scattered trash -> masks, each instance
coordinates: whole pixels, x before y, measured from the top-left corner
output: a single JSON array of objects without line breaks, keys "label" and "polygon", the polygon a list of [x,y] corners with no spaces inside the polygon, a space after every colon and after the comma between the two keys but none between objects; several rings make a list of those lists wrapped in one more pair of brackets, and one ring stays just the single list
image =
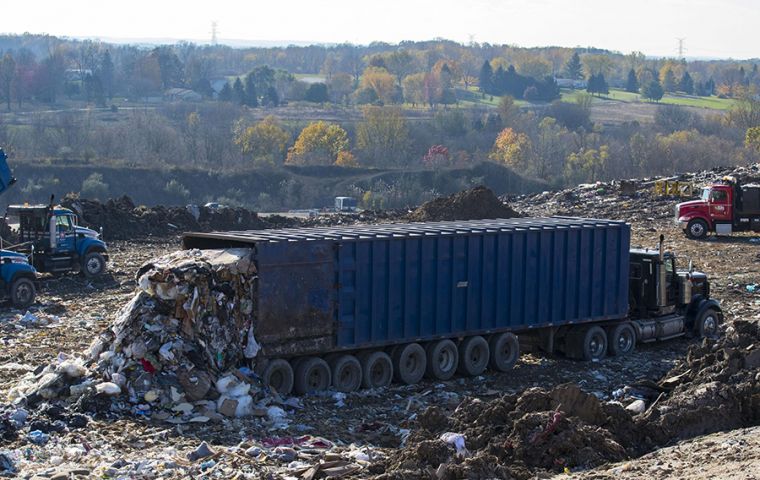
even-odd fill
[{"label": "scattered trash", "polygon": [[215,454],[215,453],[208,445],[204,440],[196,449],[186,455],[189,461],[194,461],[206,458]]},{"label": "scattered trash", "polygon": [[440,440],[446,443],[455,447],[457,454],[463,456],[467,454],[467,450],[465,446],[465,439],[464,435],[457,433],[447,432],[440,435]]},{"label": "scattered trash", "polygon": [[46,444],[49,440],[49,435],[39,430],[33,430],[28,433],[27,438],[30,442],[36,445],[42,445]]}]

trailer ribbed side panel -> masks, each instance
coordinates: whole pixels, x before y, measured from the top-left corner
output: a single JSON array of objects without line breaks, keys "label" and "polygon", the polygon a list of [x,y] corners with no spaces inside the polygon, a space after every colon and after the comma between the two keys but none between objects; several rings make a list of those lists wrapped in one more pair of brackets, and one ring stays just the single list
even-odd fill
[{"label": "trailer ribbed side panel", "polygon": [[624,318],[628,310],[628,280],[630,228],[625,222],[558,217],[552,218],[404,224],[268,231],[237,232],[185,235],[186,248],[217,248],[229,246],[255,245],[260,278],[259,315],[278,325],[263,329],[272,336],[289,334],[292,340],[315,334],[316,325],[332,338],[330,348],[347,349],[507,330],[520,331],[539,327]]}]

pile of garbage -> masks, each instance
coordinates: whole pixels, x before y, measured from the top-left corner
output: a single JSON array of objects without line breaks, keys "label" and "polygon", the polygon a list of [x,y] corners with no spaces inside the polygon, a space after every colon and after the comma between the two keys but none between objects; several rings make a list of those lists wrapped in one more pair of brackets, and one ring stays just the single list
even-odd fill
[{"label": "pile of garbage", "polygon": [[533,478],[538,473],[558,473],[582,470],[602,464],[636,457],[672,442],[724,430],[760,425],[760,326],[757,322],[735,321],[719,341],[707,340],[691,347],[686,357],[658,382],[641,382],[613,395],[618,399],[605,402],[574,384],[560,385],[550,390],[535,388],[487,402],[467,398],[451,415],[437,407],[430,407],[416,418],[416,429],[407,437],[406,446],[386,460],[384,478]]},{"label": "pile of garbage", "polygon": [[437,221],[470,220],[506,218],[513,218],[521,216],[502,201],[489,189],[483,186],[480,186],[454,194],[447,197],[440,197],[427,202],[422,205],[409,214],[408,219],[412,221],[422,222]]},{"label": "pile of garbage", "polygon": [[104,237],[109,240],[129,239],[144,236],[162,236],[189,231],[238,230],[271,228],[271,226],[254,212],[243,208],[210,208],[203,206],[190,205],[186,207],[172,207],[158,206],[152,207],[136,206],[128,196],[108,200],[104,203],[96,200],[82,199],[72,193],[63,198],[61,205],[74,211],[78,215],[82,225],[96,230],[103,229]]},{"label": "pile of garbage", "polygon": [[[543,216],[558,215],[617,219],[636,223],[672,217],[674,205],[680,201],[685,201],[695,198],[700,194],[702,186],[719,181],[725,177],[733,177],[744,183],[754,183],[760,181],[760,164],[753,164],[748,166],[720,167],[693,173],[684,173],[670,177],[652,177],[624,180],[599,181],[570,187],[561,190],[522,195],[504,195],[501,200],[509,203],[526,216]],[[665,180],[672,183],[676,182],[692,190],[684,190],[684,194],[677,196],[655,192],[656,184]]]},{"label": "pile of garbage", "polygon": [[74,409],[99,412],[127,412],[160,420],[202,422],[215,418],[247,416],[262,408],[261,414],[281,418],[281,407],[254,404],[254,398],[262,391],[251,370],[237,367],[256,356],[260,348],[254,336],[254,295],[256,271],[249,248],[220,250],[190,250],[178,251],[153,260],[142,266],[138,273],[138,288],[133,298],[118,312],[111,328],[98,337],[82,357],[71,357],[61,354],[54,362],[27,375],[9,393],[9,401],[33,408],[45,402],[60,401]]}]

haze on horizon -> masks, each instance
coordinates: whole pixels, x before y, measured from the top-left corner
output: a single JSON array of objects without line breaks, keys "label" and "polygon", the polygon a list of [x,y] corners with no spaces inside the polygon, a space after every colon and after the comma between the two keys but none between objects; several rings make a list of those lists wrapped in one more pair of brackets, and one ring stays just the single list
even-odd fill
[{"label": "haze on horizon", "polygon": [[685,38],[685,57],[696,57],[746,59],[760,57],[760,49],[754,34],[756,25],[760,24],[760,11],[751,0],[640,0],[638,4],[617,0],[587,0],[573,3],[561,0],[473,0],[465,2],[453,0],[387,0],[383,3],[367,3],[345,0],[280,0],[276,2],[222,0],[215,2],[133,0],[125,3],[107,2],[42,0],[33,2],[9,2],[4,5],[2,33],[45,33],[58,36],[137,41],[144,40],[210,42],[212,21],[217,21],[219,43],[248,42],[289,43],[343,43],[366,44],[376,41],[395,43],[406,40],[426,40],[441,38],[467,43],[471,41],[524,46],[596,47],[623,52],[640,51],[650,56],[676,57],[678,38]]}]

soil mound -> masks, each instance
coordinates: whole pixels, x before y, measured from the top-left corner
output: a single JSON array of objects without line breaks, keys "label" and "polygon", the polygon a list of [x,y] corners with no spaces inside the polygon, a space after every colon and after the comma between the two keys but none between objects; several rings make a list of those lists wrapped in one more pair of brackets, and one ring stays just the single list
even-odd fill
[{"label": "soil mound", "polygon": [[[449,417],[439,407],[431,407],[417,417],[417,427],[408,438],[405,447],[386,461],[384,478],[532,478],[537,474],[585,469],[605,463],[636,457],[672,442],[714,432],[760,424],[760,325],[755,322],[736,321],[719,340],[706,340],[690,348],[688,355],[656,384],[652,395],[646,399],[647,408],[640,414],[627,410],[620,402],[602,402],[596,396],[583,392],[576,384],[566,384],[547,390],[535,388],[487,402],[466,398]],[[461,435],[466,451],[444,440],[454,434]]]},{"label": "soil mound", "polygon": [[425,203],[412,212],[409,216],[409,220],[422,222],[437,221],[472,220],[519,217],[520,215],[507,205],[502,202],[489,188],[479,186],[468,190],[459,192],[447,197],[440,197]]},{"label": "soil mound", "polygon": [[[136,206],[128,196],[108,200],[104,203],[96,200],[81,199],[76,196],[68,195],[62,200],[61,205],[72,210],[79,215],[81,225],[98,230],[103,229],[105,240],[121,240],[144,236],[162,236],[189,231],[238,230],[271,228],[269,224],[252,211],[242,208],[233,208],[229,207],[213,209],[201,206],[175,207],[156,206],[152,207]],[[280,219],[279,223],[285,223]]]}]

